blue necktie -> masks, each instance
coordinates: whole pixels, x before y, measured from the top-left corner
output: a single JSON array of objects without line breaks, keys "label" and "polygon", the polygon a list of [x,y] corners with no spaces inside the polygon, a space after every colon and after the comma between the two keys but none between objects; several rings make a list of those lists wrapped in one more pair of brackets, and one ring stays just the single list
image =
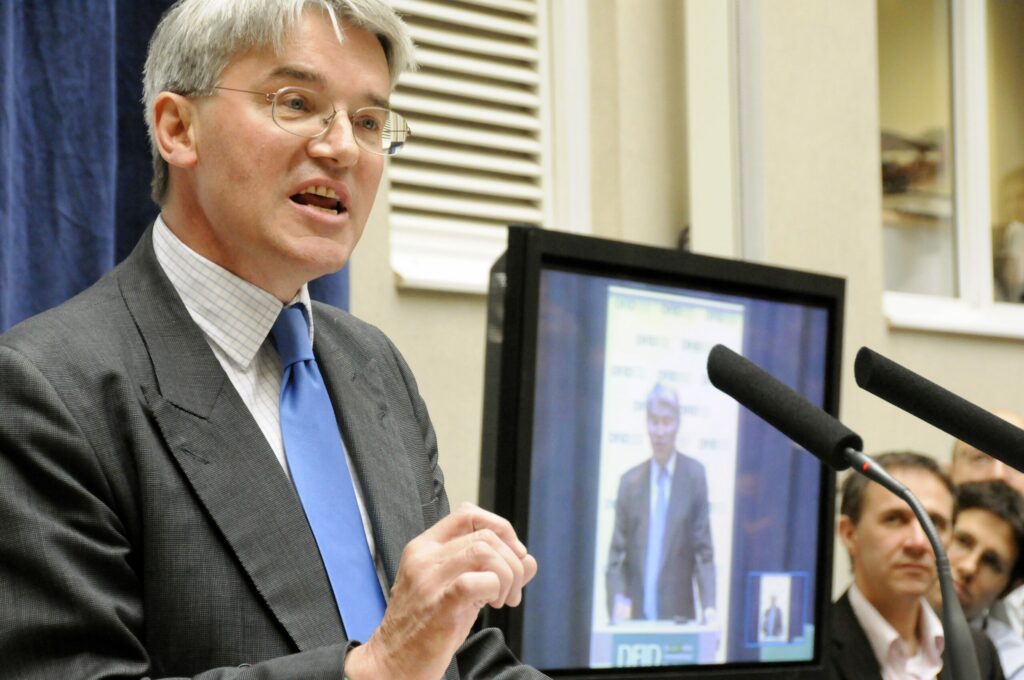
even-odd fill
[{"label": "blue necktie", "polygon": [[330,398],[313,355],[307,322],[301,304],[284,309],[273,326],[271,336],[280,355],[284,371],[281,384],[280,415],[282,432],[289,469],[323,560],[349,640],[366,641],[382,620],[386,605],[366,538],[338,425]]},{"label": "blue necktie", "polygon": [[657,492],[653,511],[649,521],[648,544],[645,565],[643,614],[645,619],[652,620],[659,620],[658,609],[658,598],[657,593],[661,562],[667,510],[667,502],[669,479],[668,470],[658,466]]}]

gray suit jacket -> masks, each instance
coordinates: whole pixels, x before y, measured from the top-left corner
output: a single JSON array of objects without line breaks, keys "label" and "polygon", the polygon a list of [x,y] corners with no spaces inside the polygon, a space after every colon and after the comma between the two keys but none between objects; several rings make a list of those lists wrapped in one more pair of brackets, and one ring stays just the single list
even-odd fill
[{"label": "gray suit jacket", "polygon": [[[707,482],[703,464],[676,451],[676,459],[666,520],[665,536],[658,580],[658,599],[659,619],[698,619],[693,591],[695,583],[699,592],[702,607],[714,607],[716,600],[712,541],[709,527]],[[643,619],[644,575],[647,546],[650,499],[650,459],[623,473],[617,494],[615,521],[606,577],[608,606],[611,613],[615,593],[623,594],[631,599],[633,619]]]},{"label": "gray suit jacket", "polygon": [[[348,643],[320,557],[297,496],[257,425],[157,263],[148,231],[132,255],[94,286],[62,306],[22,323],[0,339],[0,679],[170,677],[295,679],[340,678]],[[316,354],[361,486],[387,579],[393,582],[405,544],[448,512],[433,428],[408,367],[383,333],[339,310],[315,304]],[[471,635],[449,667],[446,679],[543,677],[517,664],[496,630]]]}]

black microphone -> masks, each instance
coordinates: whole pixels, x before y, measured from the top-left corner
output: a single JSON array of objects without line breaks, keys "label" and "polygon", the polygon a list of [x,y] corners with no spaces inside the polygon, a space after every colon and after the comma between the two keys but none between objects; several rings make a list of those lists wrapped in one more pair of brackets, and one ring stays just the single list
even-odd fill
[{"label": "black microphone", "polygon": [[845,470],[851,465],[845,449],[863,450],[862,439],[841,423],[744,357],[719,344],[713,347],[708,357],[707,370],[711,383],[837,471]]},{"label": "black microphone", "polygon": [[859,386],[903,410],[1019,470],[1024,470],[1024,431],[1006,421],[866,347],[862,347],[857,354],[855,362],[855,378]]},{"label": "black microphone", "polygon": [[933,523],[922,505],[909,489],[863,453],[861,438],[831,416],[745,358],[722,345],[715,345],[709,354],[707,369],[711,383],[836,470],[844,470],[854,463],[854,469],[880,484],[905,501],[913,511],[928,538],[936,557],[936,564],[943,600],[942,620],[947,642],[944,652],[953,678],[957,680],[980,680],[980,671],[971,633],[954,587],[949,559]]}]

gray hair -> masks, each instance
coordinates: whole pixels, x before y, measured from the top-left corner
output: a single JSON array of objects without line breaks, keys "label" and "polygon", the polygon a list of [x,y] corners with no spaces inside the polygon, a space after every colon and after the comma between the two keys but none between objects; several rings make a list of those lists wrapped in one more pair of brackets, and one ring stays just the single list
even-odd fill
[{"label": "gray hair", "polygon": [[344,41],[342,22],[348,23],[376,35],[383,47],[389,68],[392,88],[402,72],[415,68],[412,40],[408,28],[387,0],[178,0],[163,16],[151,39],[144,69],[143,96],[153,164],[152,199],[162,205],[169,182],[168,167],[156,144],[152,110],[156,98],[163,90],[185,95],[210,92],[232,57],[246,50],[271,47],[275,52],[281,53],[287,32],[298,23],[306,7],[318,7],[329,18],[340,43]]},{"label": "gray hair", "polygon": [[650,411],[656,404],[663,403],[673,407],[678,415],[680,408],[680,404],[677,391],[659,380],[652,388],[648,394],[646,402],[647,410]]}]

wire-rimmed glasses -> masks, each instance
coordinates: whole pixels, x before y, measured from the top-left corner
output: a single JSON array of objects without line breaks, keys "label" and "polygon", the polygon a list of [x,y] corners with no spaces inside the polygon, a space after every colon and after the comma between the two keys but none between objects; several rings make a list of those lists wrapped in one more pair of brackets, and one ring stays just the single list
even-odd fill
[{"label": "wire-rimmed glasses", "polygon": [[[322,94],[305,88],[290,86],[268,93],[215,85],[214,89],[245,93],[264,96],[272,108],[272,118],[277,126],[288,133],[307,138],[315,138],[323,134],[329,129],[338,113],[333,103]],[[386,108],[371,106],[358,109],[349,115],[355,140],[362,149],[378,155],[393,156],[401,150],[412,131],[402,115]]]}]

